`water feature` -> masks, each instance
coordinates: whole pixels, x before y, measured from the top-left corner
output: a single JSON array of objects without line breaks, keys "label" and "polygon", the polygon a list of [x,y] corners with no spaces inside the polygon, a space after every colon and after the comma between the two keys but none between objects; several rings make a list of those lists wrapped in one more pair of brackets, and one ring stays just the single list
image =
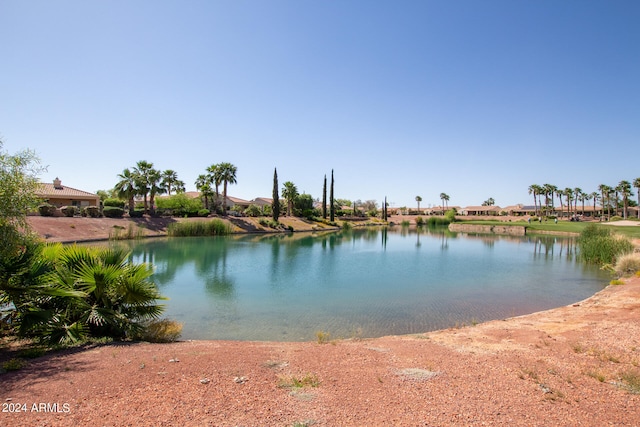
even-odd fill
[{"label": "water feature", "polygon": [[590,296],[606,285],[608,277],[596,269],[576,261],[576,247],[573,239],[550,237],[473,236],[451,233],[444,229],[419,231],[397,227],[392,229],[372,228],[317,235],[299,233],[284,235],[250,235],[208,238],[168,238],[122,243],[130,245],[135,262],[152,262],[156,267],[154,278],[164,296],[168,296],[166,316],[184,323],[182,339],[215,339],[287,341],[314,340],[318,331],[329,333],[333,337],[373,337],[386,335],[416,333],[519,315],[569,304]]}]

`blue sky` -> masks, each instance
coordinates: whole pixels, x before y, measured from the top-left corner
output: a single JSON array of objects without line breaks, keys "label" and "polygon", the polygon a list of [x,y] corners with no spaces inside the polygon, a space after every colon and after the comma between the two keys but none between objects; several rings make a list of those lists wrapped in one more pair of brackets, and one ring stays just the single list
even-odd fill
[{"label": "blue sky", "polygon": [[441,191],[450,195],[449,205],[478,205],[491,196],[499,206],[533,202],[526,189],[533,183],[595,191],[598,185],[639,178],[640,103],[640,2],[633,0],[597,1],[585,0],[309,1],[305,0],[69,1],[0,0],[0,136],[8,153],[27,148],[35,150],[48,169],[41,180],[62,179],[63,184],[93,192],[113,187],[123,169],[145,159],[158,169],[174,169],[190,190],[195,190],[194,180],[211,164],[229,161],[238,167],[237,182],[228,193],[246,199],[271,195],[273,170],[277,168],[280,182],[293,181],[301,191],[321,198],[323,178],[334,170],[336,198],[382,201],[386,195],[392,206],[415,206],[415,196],[422,196],[422,206],[439,204]]}]

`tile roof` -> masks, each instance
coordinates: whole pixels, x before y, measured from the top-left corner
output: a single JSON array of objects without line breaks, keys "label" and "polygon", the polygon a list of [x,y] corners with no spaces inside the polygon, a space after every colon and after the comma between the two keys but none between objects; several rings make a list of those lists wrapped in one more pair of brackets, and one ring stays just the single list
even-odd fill
[{"label": "tile roof", "polygon": [[55,185],[52,183],[40,183],[40,188],[36,192],[37,195],[42,198],[65,198],[88,199],[96,199],[100,197],[98,195],[77,189],[71,187],[59,185]]}]

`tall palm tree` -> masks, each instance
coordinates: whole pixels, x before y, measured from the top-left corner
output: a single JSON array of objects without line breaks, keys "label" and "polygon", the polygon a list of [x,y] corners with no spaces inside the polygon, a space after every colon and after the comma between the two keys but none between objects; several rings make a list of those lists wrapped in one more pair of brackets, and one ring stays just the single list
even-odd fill
[{"label": "tall palm tree", "polygon": [[227,188],[228,184],[237,184],[236,172],[237,174],[237,167],[229,163],[220,163],[218,166],[219,172],[219,176],[223,184],[223,203],[222,207],[223,211],[223,215],[227,214],[226,206],[227,198]]},{"label": "tall palm tree", "polygon": [[288,181],[283,184],[282,192],[282,196],[287,200],[287,216],[293,216],[293,206],[295,201],[298,196],[298,192],[297,188],[293,182]]},{"label": "tall palm tree", "polygon": [[572,189],[567,187],[562,193],[566,198],[567,202],[567,206],[568,210],[567,215],[569,218],[571,215],[571,210],[572,202],[574,194]]},{"label": "tall palm tree", "polygon": [[577,216],[578,211],[577,210],[577,204],[580,199],[584,200],[584,194],[581,188],[577,187],[573,189],[574,199],[574,212]]},{"label": "tall palm tree", "polygon": [[149,176],[153,168],[153,163],[145,161],[138,161],[136,165],[133,169],[133,172],[136,178],[136,194],[143,196],[144,206],[144,210],[146,214],[148,211],[148,201],[147,197],[149,193],[150,189]]},{"label": "tall palm tree", "polygon": [[171,195],[172,190],[176,190],[176,185],[179,182],[177,172],[169,169],[162,172],[162,184],[166,189],[168,196],[172,196]]},{"label": "tall palm tree", "polygon": [[633,182],[633,188],[634,186],[637,190],[638,204],[637,216],[639,220],[640,218],[640,176],[639,178],[635,178]]},{"label": "tall palm tree", "polygon": [[587,196],[591,199],[593,199],[593,217],[595,217],[596,213],[596,207],[599,196],[598,192],[595,191],[591,193]]},{"label": "tall palm tree", "polygon": [[609,208],[610,208],[609,202],[609,198],[611,191],[611,187],[608,186],[604,184],[599,184],[598,188],[601,193],[602,211],[602,216],[604,216],[604,213],[605,203],[607,207],[607,220],[610,216]]},{"label": "tall palm tree", "polygon": [[148,179],[150,199],[150,209],[152,216],[155,212],[155,196],[159,194],[163,194],[166,190],[161,182],[162,178],[162,173],[155,169],[151,169],[148,175]]},{"label": "tall palm tree", "polygon": [[[450,200],[450,196],[445,193],[440,193],[440,198],[442,201],[442,212],[444,216],[445,210],[445,202],[447,202]],[[448,208],[448,203],[447,206]]]},{"label": "tall palm tree", "polygon": [[135,209],[135,205],[134,198],[136,194],[136,176],[129,168],[125,168],[121,174],[118,174],[118,178],[119,180],[114,187],[119,197],[124,198],[128,200],[128,205],[130,213]]},{"label": "tall palm tree", "polygon": [[533,194],[534,202],[534,213],[537,217],[538,213],[538,206],[536,198],[538,196],[542,193],[543,190],[542,187],[536,184],[533,184],[529,186],[528,191],[529,194]]},{"label": "tall palm tree", "polygon": [[204,199],[204,204],[206,209],[209,210],[209,198],[212,194],[211,184],[209,176],[202,174],[200,174],[195,182],[196,187],[201,194]]},{"label": "tall palm tree", "polygon": [[214,209],[217,210],[219,205],[219,185],[223,183],[221,172],[220,164],[212,164],[206,169],[209,180],[211,185],[214,185],[215,189],[214,198],[215,196],[214,203]]},{"label": "tall palm tree", "polygon": [[422,200],[421,196],[416,196],[415,199],[417,203],[417,206],[418,214],[420,214],[420,203]]},{"label": "tall palm tree", "polygon": [[627,218],[628,200],[629,196],[633,195],[631,188],[631,183],[625,180],[619,182],[618,187],[616,187],[622,196],[623,200],[623,218],[625,219]]}]

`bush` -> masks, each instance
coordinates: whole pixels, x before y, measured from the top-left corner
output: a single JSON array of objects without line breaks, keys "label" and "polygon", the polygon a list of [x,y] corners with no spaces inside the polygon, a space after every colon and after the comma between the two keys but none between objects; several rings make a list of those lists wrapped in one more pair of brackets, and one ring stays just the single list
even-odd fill
[{"label": "bush", "polygon": [[89,206],[85,208],[85,211],[88,216],[94,218],[98,218],[102,216],[102,214],[99,207],[95,206]]},{"label": "bush", "polygon": [[421,226],[424,225],[425,221],[424,220],[421,216],[418,216],[415,221],[417,226]]},{"label": "bush", "polygon": [[615,265],[615,270],[618,275],[622,277],[628,277],[633,275],[640,271],[640,253],[629,253],[619,257]]},{"label": "bush", "polygon": [[177,236],[181,237],[192,236],[203,236],[226,235],[230,234],[232,230],[230,225],[219,219],[214,219],[209,221],[190,221],[178,222],[170,224],[167,230],[168,236]]},{"label": "bush", "polygon": [[622,255],[633,251],[633,246],[629,239],[623,236],[613,233],[607,228],[593,224],[589,224],[582,231],[578,239],[578,245],[580,249],[580,256],[585,262],[599,264],[597,265],[615,264],[617,258]]},{"label": "bush", "polygon": [[77,210],[75,206],[65,206],[60,209],[64,216],[68,217],[72,217],[76,214]]},{"label": "bush", "polygon": [[38,211],[41,216],[50,217],[54,216],[57,210],[58,209],[54,206],[50,204],[43,204],[39,206],[38,207]]},{"label": "bush", "polygon": [[200,209],[199,211],[198,209],[197,215],[200,217],[208,217],[210,213],[211,212],[207,209]]},{"label": "bush", "polygon": [[455,222],[456,211],[455,209],[451,209],[447,211],[444,216],[446,220],[450,223]]},{"label": "bush", "polygon": [[103,205],[105,207],[115,207],[124,209],[125,203],[123,200],[113,198],[109,198],[104,200]]},{"label": "bush", "polygon": [[119,207],[104,206],[103,210],[103,214],[105,217],[112,218],[122,218],[124,214],[124,209]]},{"label": "bush", "polygon": [[144,324],[144,330],[137,336],[134,338],[141,340],[154,343],[165,343],[177,341],[181,335],[183,327],[181,323],[167,319],[160,319],[151,321]]},{"label": "bush", "polygon": [[139,218],[143,217],[144,213],[144,210],[142,209],[136,209],[133,211],[129,211],[129,216],[132,218]]},{"label": "bush", "polygon": [[249,207],[244,210],[244,215],[250,217],[257,217],[262,215],[262,213],[260,209],[257,205],[253,204],[252,203]]},{"label": "bush", "polygon": [[199,198],[191,198],[182,193],[168,197],[164,197],[156,199],[156,205],[159,210],[168,211],[172,212],[173,216],[182,217],[190,217],[201,216],[200,213],[203,209],[203,204]]}]

